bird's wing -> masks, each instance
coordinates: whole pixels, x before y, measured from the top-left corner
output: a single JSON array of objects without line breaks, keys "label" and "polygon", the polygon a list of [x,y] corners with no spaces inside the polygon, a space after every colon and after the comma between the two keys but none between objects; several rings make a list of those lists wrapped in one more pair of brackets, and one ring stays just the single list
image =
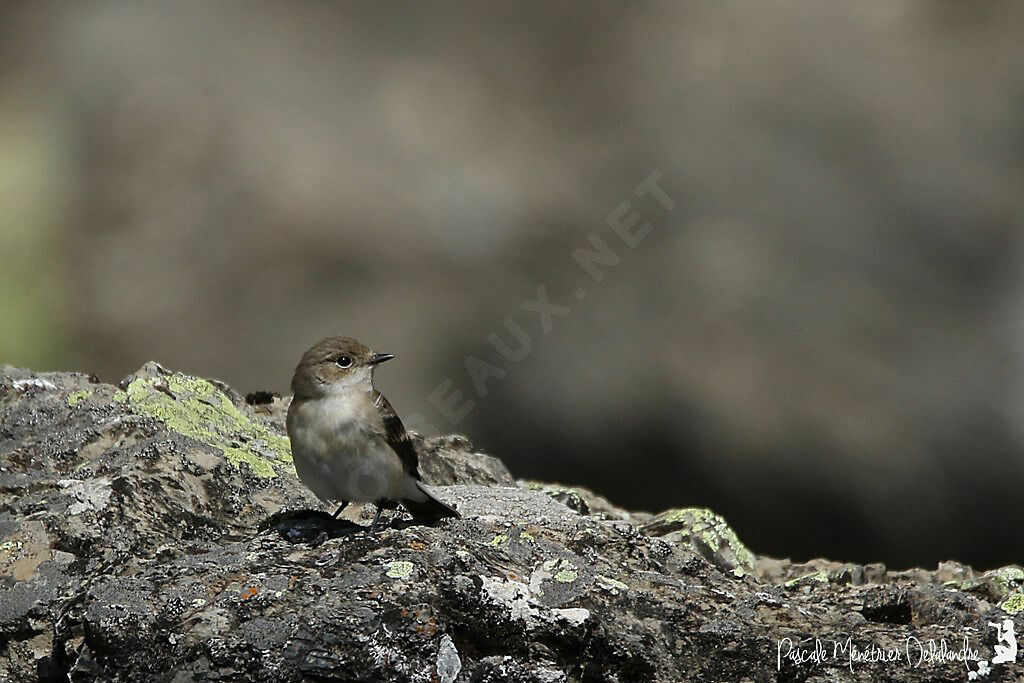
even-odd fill
[{"label": "bird's wing", "polygon": [[406,429],[391,405],[382,393],[374,390],[374,404],[382,419],[385,430],[385,437],[388,443],[400,458],[406,471],[416,479],[421,479],[418,470],[418,455]]}]

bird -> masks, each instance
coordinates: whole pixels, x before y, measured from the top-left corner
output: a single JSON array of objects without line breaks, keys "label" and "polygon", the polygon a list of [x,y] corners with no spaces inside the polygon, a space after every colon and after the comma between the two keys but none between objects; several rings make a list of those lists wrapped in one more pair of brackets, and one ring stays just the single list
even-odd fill
[{"label": "bird", "polygon": [[390,403],[373,385],[373,372],[378,365],[395,357],[389,353],[376,353],[352,337],[332,336],[318,341],[304,353],[294,372],[291,384],[293,398],[287,413],[287,431],[291,444],[294,466],[299,479],[323,502],[340,504],[333,516],[337,518],[349,503],[374,503],[377,508],[370,530],[377,530],[383,509],[394,510],[400,503],[417,521],[428,522],[461,516],[456,509],[437,498],[422,482],[418,467],[418,455],[408,432]]}]

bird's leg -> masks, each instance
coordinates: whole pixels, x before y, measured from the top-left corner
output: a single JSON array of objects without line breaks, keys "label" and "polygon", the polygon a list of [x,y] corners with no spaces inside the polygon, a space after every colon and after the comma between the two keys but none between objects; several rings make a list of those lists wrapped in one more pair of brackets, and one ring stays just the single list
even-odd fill
[{"label": "bird's leg", "polygon": [[378,525],[380,520],[383,509],[379,504],[377,507],[376,513],[370,528],[371,531],[375,531],[378,529]]},{"label": "bird's leg", "polygon": [[342,512],[348,505],[350,501],[342,501],[340,505],[336,511],[333,515],[333,519],[337,519]]}]

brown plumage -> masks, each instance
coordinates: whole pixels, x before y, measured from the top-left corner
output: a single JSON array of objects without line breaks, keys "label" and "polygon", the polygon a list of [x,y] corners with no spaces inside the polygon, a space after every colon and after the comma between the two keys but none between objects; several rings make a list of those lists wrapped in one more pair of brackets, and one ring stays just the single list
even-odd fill
[{"label": "brown plumage", "polygon": [[293,457],[299,478],[323,501],[341,503],[338,513],[349,502],[371,502],[379,506],[374,526],[382,509],[403,505],[418,521],[460,516],[455,509],[436,498],[421,482],[416,451],[403,424],[386,398],[372,387],[372,377],[375,366],[392,358],[390,354],[376,353],[352,338],[330,337],[318,342],[303,355],[292,378],[293,400],[288,412],[288,432],[292,443]]}]

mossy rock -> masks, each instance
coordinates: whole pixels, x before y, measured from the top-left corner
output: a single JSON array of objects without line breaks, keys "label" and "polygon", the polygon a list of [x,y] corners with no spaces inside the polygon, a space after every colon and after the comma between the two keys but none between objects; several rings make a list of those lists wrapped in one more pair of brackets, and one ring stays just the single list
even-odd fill
[{"label": "mossy rock", "polygon": [[155,363],[148,363],[141,372],[127,380],[122,391],[115,395],[114,400],[124,404],[132,411],[158,420],[177,433],[221,450],[229,461],[237,467],[244,463],[257,477],[275,477],[279,468],[292,468],[292,460],[289,440],[270,431],[267,426],[251,418],[211,381],[179,373],[170,373]]},{"label": "mossy rock", "polygon": [[660,537],[678,542],[688,542],[701,554],[718,567],[739,577],[749,574],[753,568],[754,557],[723,518],[709,509],[694,507],[690,508],[675,508],[664,511],[649,522],[639,527],[642,534],[649,536]]}]

